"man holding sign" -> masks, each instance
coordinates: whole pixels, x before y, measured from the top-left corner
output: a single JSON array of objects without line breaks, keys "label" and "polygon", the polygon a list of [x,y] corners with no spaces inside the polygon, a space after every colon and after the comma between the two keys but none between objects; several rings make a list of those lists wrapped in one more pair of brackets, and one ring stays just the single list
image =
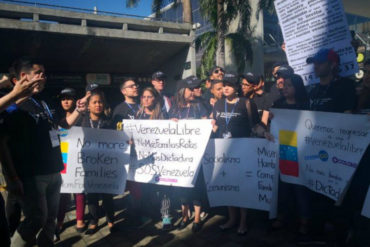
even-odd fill
[{"label": "man holding sign", "polygon": [[310,110],[317,111],[336,112],[340,113],[347,112],[351,112],[356,107],[356,97],[354,83],[352,80],[345,78],[338,77],[340,61],[339,55],[333,50],[329,49],[321,49],[315,56],[307,59],[307,63],[313,64],[316,76],[320,78],[320,83],[315,85],[309,95],[310,99]]}]

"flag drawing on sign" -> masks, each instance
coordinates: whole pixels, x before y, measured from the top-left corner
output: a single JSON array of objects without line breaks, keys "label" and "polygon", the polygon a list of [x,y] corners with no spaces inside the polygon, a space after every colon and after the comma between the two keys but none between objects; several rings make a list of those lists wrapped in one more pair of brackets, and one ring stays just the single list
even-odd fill
[{"label": "flag drawing on sign", "polygon": [[[64,168],[61,172],[62,174],[66,174],[67,170],[67,164],[68,156],[69,144],[70,143],[61,141],[60,144],[61,151]],[[59,129],[59,135],[63,137],[67,136],[68,135],[68,131],[64,129]]]},{"label": "flag drawing on sign", "polygon": [[299,175],[298,153],[297,148],[297,134],[295,131],[281,130],[279,132],[279,150],[280,154],[279,161],[279,166],[281,174],[298,177]]}]

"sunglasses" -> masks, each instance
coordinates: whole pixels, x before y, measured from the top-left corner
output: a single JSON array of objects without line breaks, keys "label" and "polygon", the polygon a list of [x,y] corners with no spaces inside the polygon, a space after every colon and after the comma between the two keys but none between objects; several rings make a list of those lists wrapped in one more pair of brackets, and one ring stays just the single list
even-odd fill
[{"label": "sunglasses", "polygon": [[224,71],[220,69],[216,69],[216,71],[215,69],[213,73],[218,74],[222,72],[223,74],[224,72]]}]

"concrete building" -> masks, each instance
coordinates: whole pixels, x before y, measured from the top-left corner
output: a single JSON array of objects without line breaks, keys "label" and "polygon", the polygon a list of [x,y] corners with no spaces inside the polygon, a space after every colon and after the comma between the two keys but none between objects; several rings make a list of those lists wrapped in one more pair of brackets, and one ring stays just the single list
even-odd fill
[{"label": "concrete building", "polygon": [[100,82],[111,94],[113,99],[121,97],[117,89],[124,77],[136,77],[139,83],[145,86],[149,81],[150,76],[154,71],[161,70],[168,74],[168,80],[169,90],[174,89],[176,80],[196,73],[195,58],[195,52],[192,46],[195,35],[190,24],[108,16],[49,8],[0,3],[0,34],[2,40],[0,48],[0,72],[6,72],[14,59],[23,56],[34,56],[44,62],[47,70],[49,90],[58,90],[62,87],[71,86],[77,88],[84,88],[87,82]]}]

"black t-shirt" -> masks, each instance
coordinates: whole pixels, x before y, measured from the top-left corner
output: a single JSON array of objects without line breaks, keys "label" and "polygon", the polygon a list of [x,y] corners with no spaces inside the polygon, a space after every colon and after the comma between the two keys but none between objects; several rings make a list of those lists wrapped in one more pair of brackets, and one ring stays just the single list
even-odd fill
[{"label": "black t-shirt", "polygon": [[86,127],[88,128],[107,129],[115,129],[115,127],[112,121],[105,117],[103,117],[99,120],[98,121],[94,120],[91,120],[89,114],[87,114],[83,116],[77,121],[76,126]]},{"label": "black t-shirt", "polygon": [[208,116],[211,114],[213,106],[212,108],[212,106],[209,102],[209,99],[208,101],[203,97],[196,97],[195,101],[200,104],[207,110]]},{"label": "black t-shirt", "polygon": [[190,107],[184,107],[184,108],[176,106],[171,107],[171,108],[168,115],[169,115],[169,118],[186,119],[199,119],[203,118],[208,117],[208,113],[204,106],[202,104],[198,103],[193,103],[195,104],[191,104]]},{"label": "black t-shirt", "polygon": [[253,98],[254,103],[255,103],[258,110],[259,116],[261,120],[263,112],[264,111],[268,111],[269,109],[273,104],[272,98],[270,94],[265,92],[261,94],[256,94]]},{"label": "black t-shirt", "polygon": [[112,116],[113,122],[113,124],[117,124],[118,122],[122,122],[123,119],[134,119],[139,108],[139,105],[137,104],[130,104],[126,102],[123,102],[118,105],[115,108],[113,112],[113,118]]},{"label": "black t-shirt", "polygon": [[285,99],[283,98],[280,99],[274,102],[272,108],[289,109],[300,110],[308,110],[309,108],[309,102],[305,103],[299,103],[291,104],[287,104]]},{"label": "black t-shirt", "polygon": [[[213,111],[213,117],[216,121],[216,125],[218,126],[217,132],[215,135],[216,138],[224,138],[224,135],[232,134],[227,137],[237,138],[246,137],[250,136],[251,128],[256,124],[260,122],[256,105],[254,103],[251,99],[250,101],[251,105],[251,111],[252,120],[250,121],[249,118],[246,105],[247,99],[245,98],[239,98],[239,100],[234,104],[225,103],[227,99],[221,99],[216,102]],[[251,122],[253,126],[251,126],[250,122]]]},{"label": "black t-shirt", "polygon": [[309,94],[310,102],[310,110],[316,111],[333,112],[342,113],[349,110],[354,110],[357,103],[357,99],[355,91],[354,82],[347,78],[340,78],[333,81],[326,85],[316,84]]},{"label": "black t-shirt", "polygon": [[[149,120],[151,116],[151,115],[146,113],[143,111],[138,111],[136,115],[135,119],[142,119]],[[166,111],[162,109],[162,111],[158,119],[167,119],[168,117],[167,113]]]},{"label": "black t-shirt", "polygon": [[282,97],[281,92],[281,90],[276,87],[276,83],[274,83],[271,87],[269,92],[268,93],[269,97],[271,102],[275,102],[276,101]]},{"label": "black t-shirt", "polygon": [[3,121],[2,128],[4,132],[9,138],[9,146],[10,154],[14,164],[18,176],[22,178],[38,175],[44,175],[57,173],[63,170],[63,165],[61,153],[59,145],[53,147],[51,140],[49,131],[57,130],[58,120],[55,114],[55,108],[48,104],[45,95],[40,95],[29,99],[17,106],[14,104],[6,110],[2,117]]}]

